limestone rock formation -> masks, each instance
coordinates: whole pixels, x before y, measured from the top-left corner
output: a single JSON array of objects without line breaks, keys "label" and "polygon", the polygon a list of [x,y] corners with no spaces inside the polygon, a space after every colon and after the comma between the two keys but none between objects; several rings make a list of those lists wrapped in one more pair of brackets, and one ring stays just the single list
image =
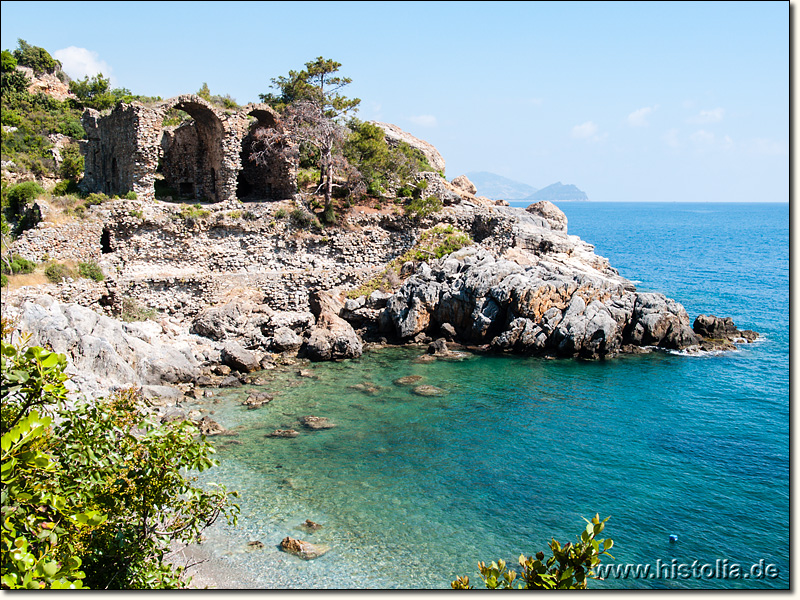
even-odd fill
[{"label": "limestone rock formation", "polygon": [[473,196],[477,194],[477,187],[468,179],[466,175],[462,175],[453,179],[451,183],[454,186]]},{"label": "limestone rock formation", "polygon": [[221,356],[223,363],[232,369],[244,373],[248,373],[261,369],[259,357],[252,352],[244,348],[238,343],[234,341],[229,341],[223,346]]},{"label": "limestone rock formation", "polygon": [[[69,365],[67,371],[71,376],[73,384],[85,394],[106,395],[112,390],[127,387],[156,386],[166,383],[192,382],[199,374],[199,364],[195,357],[195,348],[187,341],[173,340],[167,345],[149,332],[144,324],[126,324],[75,304],[62,304],[50,296],[42,295],[23,301],[19,306],[3,305],[7,316],[18,319],[18,325],[21,330],[32,334],[29,344],[47,346],[67,356]],[[161,329],[155,323],[151,326]]]},{"label": "limestone rock formation", "polygon": [[272,351],[277,352],[283,352],[297,349],[303,344],[303,339],[289,327],[282,326],[276,329],[273,336],[271,347]]},{"label": "limestone rock formation", "polygon": [[552,203],[548,201],[541,201],[530,205],[525,210],[530,213],[541,216],[547,220],[553,230],[566,232],[568,223],[566,215]]},{"label": "limestone rock formation", "polygon": [[[521,234],[540,239],[538,254],[516,249],[508,254],[513,260],[495,256],[483,248],[469,247],[428,265],[424,263],[388,301],[382,321],[398,339],[406,340],[425,332],[436,332],[445,324],[452,326],[460,342],[487,345],[494,350],[591,358],[612,356],[630,345],[677,349],[699,344],[699,339],[692,331],[688,316],[682,306],[660,294],[637,293],[632,284],[601,263],[588,264],[581,259],[577,240],[543,222]],[[565,249],[561,252],[542,252],[541,247]]]},{"label": "limestone rock formation", "polygon": [[317,325],[311,330],[311,334],[306,344],[306,354],[313,361],[323,361],[335,359],[354,358],[362,354],[363,346],[362,342],[350,324],[346,321],[332,312],[326,310],[320,314]]},{"label": "limestone rock formation", "polygon": [[700,314],[693,323],[693,330],[702,340],[702,349],[707,350],[727,350],[734,349],[736,343],[750,343],[758,339],[758,333],[751,330],[739,330],[730,317],[720,318],[713,315],[704,315]]},{"label": "limestone rock formation", "polygon": [[391,146],[395,146],[402,142],[406,143],[413,148],[418,149],[426,158],[434,171],[445,172],[445,160],[435,147],[429,143],[414,136],[406,132],[395,125],[379,122],[370,122],[384,130],[386,142]]}]

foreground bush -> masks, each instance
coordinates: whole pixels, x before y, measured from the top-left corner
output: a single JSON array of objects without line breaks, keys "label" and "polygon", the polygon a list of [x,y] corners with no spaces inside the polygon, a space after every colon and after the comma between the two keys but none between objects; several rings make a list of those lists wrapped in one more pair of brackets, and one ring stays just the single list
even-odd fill
[{"label": "foreground bush", "polygon": [[223,514],[235,524],[238,508],[224,487],[200,488],[191,474],[212,467],[214,449],[189,421],[160,424],[147,414],[144,401],[135,390],[122,390],[106,400],[79,401],[66,408],[66,357],[38,347],[24,348],[9,342],[9,328],[4,320],[2,348],[2,404],[0,410],[2,432],[2,588],[59,588],[144,589],[185,587],[184,569],[168,563],[170,550],[195,541],[202,530]]},{"label": "foreground bush", "polygon": [[[595,577],[593,569],[601,563],[601,556],[611,556],[608,551],[613,547],[613,539],[595,539],[604,529],[607,518],[601,521],[598,513],[591,521],[584,519],[587,523],[585,530],[581,532],[578,543],[574,544],[568,542],[563,547],[554,539],[549,543],[551,554],[545,561],[545,552],[538,552],[535,557],[519,556],[520,573],[507,569],[505,561],[500,560],[488,566],[483,562],[479,563],[480,576],[487,589],[586,589],[588,580]],[[469,577],[458,577],[450,586],[455,589],[473,589],[469,582]]]}]

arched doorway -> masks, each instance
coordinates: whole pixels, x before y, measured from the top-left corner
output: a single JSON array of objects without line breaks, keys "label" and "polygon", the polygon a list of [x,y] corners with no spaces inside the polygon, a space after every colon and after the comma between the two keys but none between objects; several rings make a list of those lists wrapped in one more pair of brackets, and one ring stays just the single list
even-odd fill
[{"label": "arched doorway", "polygon": [[224,148],[224,127],[216,113],[199,98],[183,98],[179,97],[162,107],[168,112],[171,108],[186,114],[187,118],[177,124],[163,126],[160,142],[161,156],[156,183],[156,196],[172,196],[174,200],[185,200],[217,202],[225,199],[218,174],[223,170]]},{"label": "arched doorway", "polygon": [[241,165],[237,180],[237,197],[245,201],[278,200],[290,198],[297,190],[295,169],[293,163],[277,153],[267,157],[265,161],[256,162],[252,160],[254,137],[258,130],[268,128],[277,128],[275,113],[265,106],[257,106],[247,111],[247,115],[254,118],[246,134],[242,139],[240,159]]}]

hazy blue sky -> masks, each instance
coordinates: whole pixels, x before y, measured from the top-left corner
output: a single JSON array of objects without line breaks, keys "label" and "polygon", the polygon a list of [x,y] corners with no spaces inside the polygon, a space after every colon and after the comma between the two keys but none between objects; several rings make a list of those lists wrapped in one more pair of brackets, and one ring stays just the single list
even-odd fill
[{"label": "hazy blue sky", "polygon": [[2,7],[2,49],[14,50],[20,37],[61,57],[71,75],[81,76],[80,67],[99,68],[117,84],[140,94],[168,97],[198,90],[205,81],[215,95],[228,93],[243,105],[269,90],[270,80],[320,55],[342,62],[341,73],[354,79],[347,94],[363,99],[358,117],[391,122],[435,145],[445,157],[449,179],[468,171],[490,171],[540,188],[556,181],[575,184],[596,201],[783,201],[789,200],[789,2],[673,3],[527,2],[395,2],[3,2]]}]

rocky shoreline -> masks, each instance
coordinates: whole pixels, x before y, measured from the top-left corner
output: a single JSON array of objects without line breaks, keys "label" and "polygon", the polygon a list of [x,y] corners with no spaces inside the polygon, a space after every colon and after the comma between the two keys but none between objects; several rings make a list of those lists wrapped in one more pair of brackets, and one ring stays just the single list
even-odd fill
[{"label": "rocky shoreline", "polygon": [[[363,213],[349,216],[360,239],[377,239],[376,227],[385,232],[404,223],[399,237],[418,242],[429,231],[443,223],[460,225],[476,241],[439,259],[405,261],[394,288],[356,295],[353,291],[386,263],[355,270],[359,257],[330,264],[334,279],[357,277],[352,285],[322,289],[312,269],[297,279],[306,299],[297,303],[280,303],[258,286],[259,272],[244,280],[249,285],[225,291],[140,322],[121,322],[112,313],[126,281],[151,282],[146,299],[157,295],[162,303],[174,295],[170,286],[156,287],[139,264],[125,255],[130,247],[140,248],[153,229],[128,236],[128,244],[109,256],[106,271],[116,264],[117,273],[101,283],[63,281],[60,285],[23,288],[4,295],[3,313],[31,336],[31,343],[45,345],[68,356],[73,388],[90,396],[105,395],[116,388],[135,386],[164,406],[173,405],[185,396],[197,396],[202,388],[246,383],[250,374],[298,358],[314,361],[341,360],[360,356],[364,350],[388,345],[431,344],[432,356],[446,354],[456,346],[473,351],[599,360],[625,354],[667,350],[701,351],[734,349],[736,344],[754,341],[758,334],[738,330],[730,319],[701,315],[692,323],[682,305],[660,294],[640,292],[579,238],[567,234],[567,218],[551,202],[539,202],[525,210],[470,202],[468,196],[425,223]],[[202,268],[196,276],[174,285],[185,288],[208,275]],[[171,246],[188,243],[178,235]],[[20,247],[31,247],[31,234]],[[106,208],[106,218],[120,211]],[[182,266],[178,257],[172,266]]]}]

